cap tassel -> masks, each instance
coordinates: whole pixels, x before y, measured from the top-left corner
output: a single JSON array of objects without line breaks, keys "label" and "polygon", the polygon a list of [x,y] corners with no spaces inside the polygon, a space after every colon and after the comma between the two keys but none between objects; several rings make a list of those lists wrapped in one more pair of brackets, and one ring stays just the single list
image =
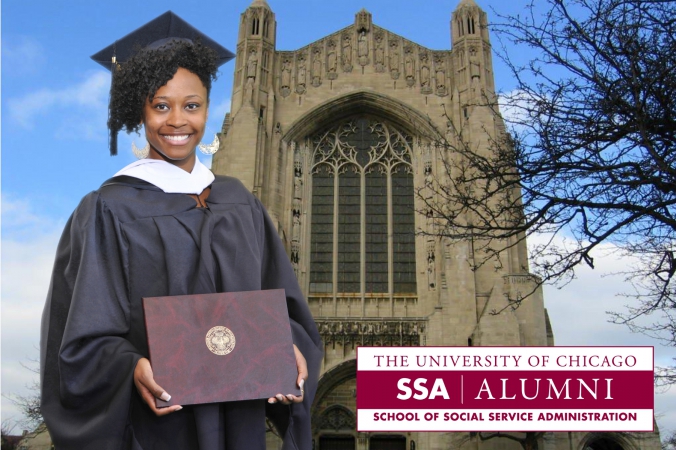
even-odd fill
[{"label": "cap tassel", "polygon": [[108,125],[109,129],[109,150],[111,156],[116,156],[118,147],[117,144],[117,139],[118,131],[110,128],[111,122],[112,111],[111,110],[111,103],[113,92],[113,87],[115,76],[115,72],[117,68],[116,55],[115,57],[115,50],[111,60],[111,85],[109,95]]},{"label": "cap tassel", "polygon": [[117,141],[118,133],[116,132],[110,131],[109,136],[109,143],[110,155],[112,156],[116,156],[117,154]]}]

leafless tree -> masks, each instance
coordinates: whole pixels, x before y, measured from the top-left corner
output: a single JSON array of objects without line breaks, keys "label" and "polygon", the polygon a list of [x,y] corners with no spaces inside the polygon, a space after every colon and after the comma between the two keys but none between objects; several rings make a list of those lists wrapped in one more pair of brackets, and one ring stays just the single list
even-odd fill
[{"label": "leafless tree", "polygon": [[[549,0],[531,5],[522,16],[498,16],[498,23],[490,26],[502,45],[501,56],[515,77],[517,88],[499,98],[507,129],[492,138],[488,149],[472,146],[458,125],[444,143],[446,175],[427,185],[421,196],[440,223],[440,234],[457,239],[472,239],[484,256],[476,265],[501,258],[506,249],[538,234],[537,244],[530,247],[531,272],[543,283],[565,283],[572,278],[579,265],[596,266],[595,251],[611,248],[635,263],[622,272],[635,288],[629,295],[629,308],[614,314],[614,320],[676,345],[676,295],[674,283],[676,260],[676,2],[657,0]],[[497,97],[487,93],[481,102],[498,115]],[[673,372],[666,372],[662,381],[674,381]],[[525,63],[518,60],[522,55],[531,55]]]},{"label": "leafless tree", "polygon": [[20,423],[23,428],[31,430],[35,429],[39,425],[43,422],[40,405],[39,383],[35,382],[30,387],[31,393],[27,395],[9,394],[3,395],[18,407],[24,416]]},{"label": "leafless tree", "polygon": [[[25,395],[20,395],[12,393],[1,395],[9,400],[18,407],[24,418],[16,423],[25,429],[32,430],[36,428],[44,421],[41,413],[40,398],[40,383],[36,380],[32,380],[28,386],[29,394]],[[35,374],[39,374],[39,362],[30,359],[29,364],[20,363],[25,369]]]}]

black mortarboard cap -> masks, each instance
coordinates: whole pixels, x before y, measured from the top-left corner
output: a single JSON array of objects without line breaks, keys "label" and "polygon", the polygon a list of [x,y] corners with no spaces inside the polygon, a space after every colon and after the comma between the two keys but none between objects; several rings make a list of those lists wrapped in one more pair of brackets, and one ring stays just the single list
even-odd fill
[{"label": "black mortarboard cap", "polygon": [[[112,72],[116,64],[122,64],[128,60],[141,49],[156,48],[173,40],[191,41],[198,40],[204,45],[215,51],[217,55],[216,65],[219,66],[234,58],[234,54],[200,31],[171,11],[168,11],[123,37],[90,57]],[[117,133],[110,132],[110,150],[112,155],[117,154]]]}]

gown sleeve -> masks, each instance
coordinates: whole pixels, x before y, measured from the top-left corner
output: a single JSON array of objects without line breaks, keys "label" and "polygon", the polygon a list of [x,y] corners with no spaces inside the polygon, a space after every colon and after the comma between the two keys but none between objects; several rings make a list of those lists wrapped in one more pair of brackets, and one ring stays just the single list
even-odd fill
[{"label": "gown sleeve", "polygon": [[293,343],[299,348],[307,362],[309,378],[304,385],[305,393],[303,402],[285,407],[281,405],[269,405],[267,413],[285,441],[281,450],[294,449],[312,449],[312,441],[310,421],[311,417],[311,407],[317,387],[320,366],[323,353],[323,346],[312,315],[301,291],[289,259],[274,225],[262,206],[258,203],[263,216],[262,275],[262,289],[284,288],[286,292],[288,313],[290,319]]},{"label": "gown sleeve", "polygon": [[119,449],[127,446],[130,435],[128,425],[130,398],[133,393],[133,369],[142,356],[126,338],[130,324],[130,306],[128,292],[126,250],[119,223],[98,194],[94,192],[84,198],[69,220],[59,243],[50,286],[42,318],[41,337],[41,410],[56,449]]}]

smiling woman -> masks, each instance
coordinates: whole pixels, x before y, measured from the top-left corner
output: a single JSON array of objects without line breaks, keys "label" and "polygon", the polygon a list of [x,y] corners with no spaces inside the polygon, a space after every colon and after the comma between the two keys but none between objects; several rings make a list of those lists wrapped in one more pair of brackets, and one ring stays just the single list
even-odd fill
[{"label": "smiling woman", "polygon": [[186,69],[179,68],[173,78],[158,90],[154,98],[148,98],[143,109],[143,121],[145,132],[149,145],[149,157],[153,159],[163,159],[187,171],[191,170],[195,161],[195,149],[203,136],[208,115],[208,108],[207,91],[198,76]]},{"label": "smiling woman", "polygon": [[[231,57],[230,53],[169,12],[103,51],[108,61],[113,57],[113,83],[110,106],[111,154],[116,152],[115,137],[119,130],[138,131],[143,125],[148,143],[148,156],[122,169],[98,189],[85,196],[69,220],[60,241],[42,321],[41,352],[41,409],[56,449],[148,449],[167,448],[207,450],[238,449],[264,450],[267,416],[285,439],[285,448],[310,448],[310,410],[316,386],[322,347],[319,336],[278,234],[262,205],[237,179],[213,175],[196,157],[195,150],[203,136],[208,113],[210,87],[218,66]],[[169,400],[171,395],[155,382],[149,359],[142,298],[259,290],[285,289],[298,378],[294,379],[302,395],[279,393],[272,398],[208,404],[156,407],[156,399]],[[266,361],[272,367],[280,361]],[[222,57],[214,47],[225,51]],[[137,49],[125,55],[129,47]]]}]

